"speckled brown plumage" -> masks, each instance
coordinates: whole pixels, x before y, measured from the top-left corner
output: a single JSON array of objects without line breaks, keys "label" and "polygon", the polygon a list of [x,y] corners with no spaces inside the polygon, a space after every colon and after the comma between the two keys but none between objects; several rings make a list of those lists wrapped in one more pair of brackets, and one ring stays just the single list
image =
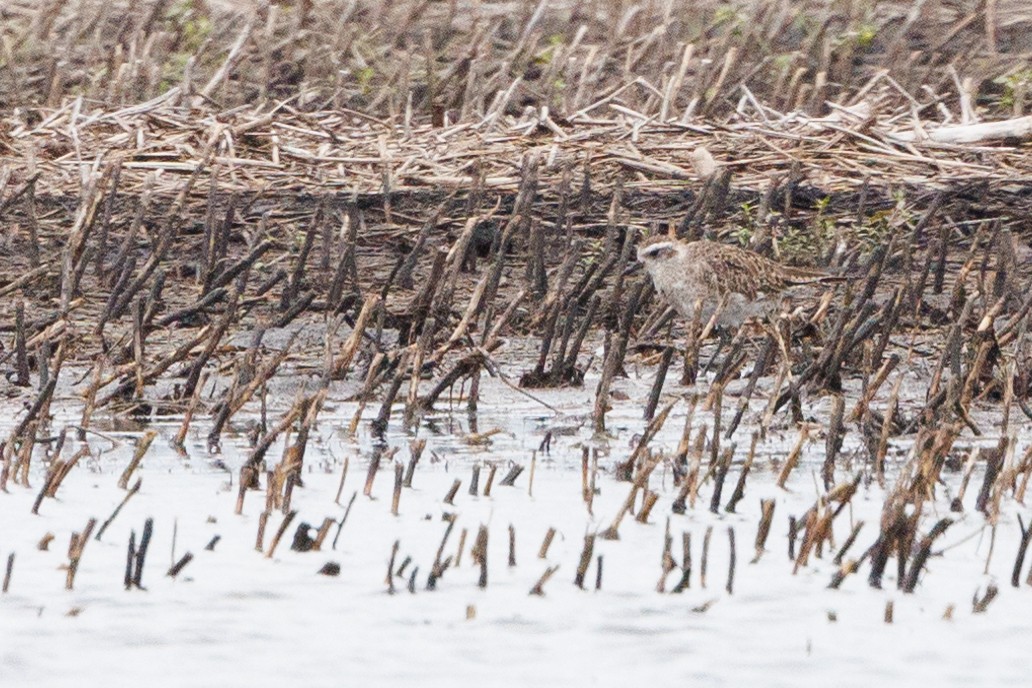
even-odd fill
[{"label": "speckled brown plumage", "polygon": [[651,276],[658,292],[686,318],[693,317],[696,302],[702,300],[702,317],[707,320],[723,299],[724,305],[717,325],[736,326],[749,317],[764,317],[773,309],[786,289],[796,285],[836,281],[841,279],[816,270],[785,266],[753,252],[730,245],[703,240],[688,243],[666,237],[657,237],[642,244],[638,250],[638,257]]}]

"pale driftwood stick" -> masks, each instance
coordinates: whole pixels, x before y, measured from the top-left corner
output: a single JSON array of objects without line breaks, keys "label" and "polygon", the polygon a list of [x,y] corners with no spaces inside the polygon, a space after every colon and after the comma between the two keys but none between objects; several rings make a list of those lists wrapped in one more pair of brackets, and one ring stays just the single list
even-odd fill
[{"label": "pale driftwood stick", "polygon": [[920,131],[898,131],[890,133],[890,137],[899,141],[918,142],[925,140],[938,143],[965,144],[1004,139],[1032,139],[1032,115],[1002,121],[939,127],[934,129]]}]

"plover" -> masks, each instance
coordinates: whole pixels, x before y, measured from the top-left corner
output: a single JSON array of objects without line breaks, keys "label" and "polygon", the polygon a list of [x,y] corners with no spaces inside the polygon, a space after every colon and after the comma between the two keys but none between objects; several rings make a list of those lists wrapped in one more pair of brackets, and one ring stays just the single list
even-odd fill
[{"label": "plover", "polygon": [[637,257],[650,275],[658,293],[685,318],[691,320],[694,316],[697,302],[702,301],[701,321],[704,325],[720,306],[720,311],[715,324],[720,328],[736,328],[750,318],[768,318],[777,307],[786,289],[798,285],[843,281],[843,277],[812,269],[785,266],[756,253],[730,245],[707,240],[684,242],[670,237],[662,236],[648,240],[638,248]]}]

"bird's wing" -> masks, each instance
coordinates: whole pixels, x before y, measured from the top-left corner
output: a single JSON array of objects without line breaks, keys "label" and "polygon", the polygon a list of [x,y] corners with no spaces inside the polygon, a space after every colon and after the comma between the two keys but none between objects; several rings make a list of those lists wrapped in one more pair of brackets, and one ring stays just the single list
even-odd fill
[{"label": "bird's wing", "polygon": [[712,245],[705,248],[703,261],[707,266],[711,281],[720,293],[728,292],[741,294],[751,299],[756,298],[759,292],[778,291],[784,286],[776,272],[769,269],[764,258],[758,254],[726,245]]}]

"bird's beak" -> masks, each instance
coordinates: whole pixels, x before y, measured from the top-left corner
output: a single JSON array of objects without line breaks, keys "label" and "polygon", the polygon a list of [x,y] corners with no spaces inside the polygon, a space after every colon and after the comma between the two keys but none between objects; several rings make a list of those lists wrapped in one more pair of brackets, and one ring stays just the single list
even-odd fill
[{"label": "bird's beak", "polygon": [[642,267],[642,263],[635,261],[628,265],[622,273],[624,277],[630,276],[636,274],[641,271]]}]

